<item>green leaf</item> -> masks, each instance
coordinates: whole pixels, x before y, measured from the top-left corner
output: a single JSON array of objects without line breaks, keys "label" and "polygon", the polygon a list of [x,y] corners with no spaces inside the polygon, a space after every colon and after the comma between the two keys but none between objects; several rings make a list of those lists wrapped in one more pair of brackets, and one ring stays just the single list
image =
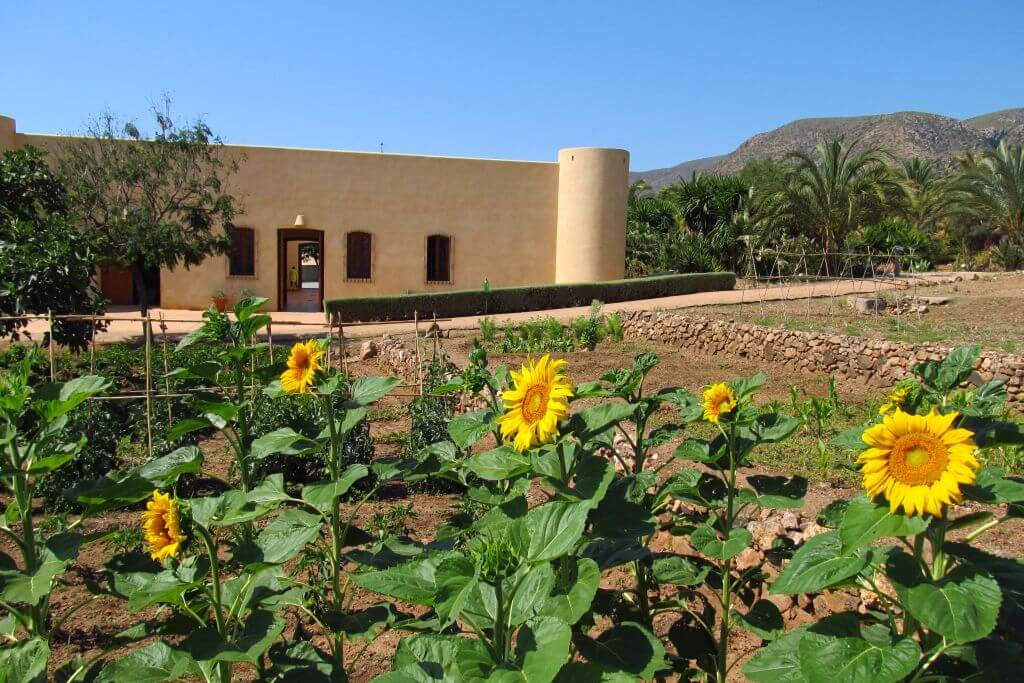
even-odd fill
[{"label": "green leaf", "polygon": [[790,632],[771,642],[765,647],[758,650],[747,664],[743,667],[743,674],[751,681],[755,683],[805,683],[805,679],[800,670],[799,645],[807,630],[801,628]]},{"label": "green leaf", "polygon": [[372,642],[380,632],[389,627],[399,618],[406,616],[399,612],[391,603],[382,602],[365,609],[344,614],[341,619],[341,630],[350,640],[366,640]]},{"label": "green leaf", "polygon": [[711,570],[711,565],[704,562],[699,566],[690,558],[679,555],[655,555],[653,562],[653,575],[659,584],[667,584],[683,586],[694,586],[702,584]]},{"label": "green leaf", "polygon": [[[592,508],[597,506],[604,497],[614,478],[615,472],[610,460],[595,455],[586,455],[580,459],[572,476],[573,482],[572,487],[568,487],[558,482],[551,482],[553,487],[562,495],[572,500],[585,502]],[[542,457],[557,457],[556,453],[551,455]],[[533,468],[536,472],[535,459]]]},{"label": "green leaf", "polygon": [[382,570],[351,574],[351,580],[357,585],[380,594],[415,604],[424,605],[431,605],[436,594],[436,572],[441,563],[456,554],[452,552],[432,552],[426,556],[411,560]]},{"label": "green leaf", "polygon": [[775,509],[802,508],[807,489],[807,481],[802,477],[795,476],[793,477],[758,475],[749,476],[747,481],[757,493],[756,503],[762,507]]},{"label": "green leaf", "polygon": [[839,530],[843,553],[848,554],[856,549],[869,547],[875,540],[886,537],[899,537],[915,535],[924,531],[928,524],[923,518],[892,513],[888,505],[876,503],[862,495],[849,502]]},{"label": "green leaf", "polygon": [[464,556],[458,555],[453,555],[442,562],[437,568],[435,574],[436,589],[433,602],[436,611],[442,622],[442,627],[446,627],[458,618],[470,595],[476,588],[479,577],[478,569],[474,563]]},{"label": "green leaf", "polygon": [[260,661],[271,645],[281,634],[285,625],[284,619],[267,611],[258,610],[252,612],[245,621],[242,632],[236,640],[226,640],[221,637],[213,626],[193,631],[183,643],[183,648],[198,662],[204,663],[227,662],[247,662],[253,664]]},{"label": "green leaf", "polygon": [[54,579],[65,571],[69,560],[62,560],[47,552],[37,570],[30,574],[15,570],[6,570],[0,571],[0,594],[5,602],[12,603],[23,603],[31,605],[37,604],[44,596],[49,595]]},{"label": "green leaf", "polygon": [[856,614],[844,613],[828,617],[806,631],[798,646],[800,669],[807,683],[834,683],[838,681],[853,683],[893,683],[904,680],[917,666],[921,658],[920,648],[912,637],[893,638],[886,625],[860,626]]},{"label": "green leaf", "polygon": [[102,377],[91,375],[87,375],[62,383],[52,383],[46,382],[38,385],[34,388],[32,396],[32,409],[46,422],[52,421],[69,412],[92,396],[105,390],[110,386],[110,382]]},{"label": "green leaf", "polygon": [[522,672],[522,680],[532,683],[548,683],[553,680],[563,665],[568,661],[571,638],[571,629],[564,621],[548,616],[541,616],[528,620],[518,632],[515,648],[515,656],[516,664]]},{"label": "green leaf", "polygon": [[960,347],[950,352],[948,356],[939,363],[938,372],[934,382],[936,389],[944,393],[954,389],[967,379],[980,355],[980,346],[975,346]]},{"label": "green leaf", "polygon": [[357,378],[352,382],[349,402],[362,406],[368,406],[389,393],[403,381],[399,378],[392,377],[362,376]]},{"label": "green leaf", "polygon": [[530,510],[522,521],[516,524],[519,530],[518,545],[522,550],[524,556],[530,563],[546,562],[571,552],[581,537],[590,507],[588,503],[573,503],[557,501],[541,505]]},{"label": "green leaf", "polygon": [[665,650],[660,640],[639,624],[632,622],[624,622],[604,632],[595,639],[580,634],[575,640],[577,650],[590,662],[598,665],[609,671],[625,673],[641,679],[652,679],[655,673],[665,668]]},{"label": "green leaf", "polygon": [[869,564],[869,557],[865,555],[842,553],[842,542],[837,531],[830,531],[811,538],[797,551],[771,587],[771,594],[793,594],[815,592],[840,583],[856,575]]},{"label": "green leaf", "polygon": [[588,558],[577,558],[571,568],[569,576],[563,579],[562,572],[558,574],[553,594],[547,597],[538,614],[557,618],[572,626],[588,611],[600,584],[601,572],[596,562]]},{"label": "green leaf", "polygon": [[831,439],[828,443],[834,447],[852,450],[863,450],[868,447],[863,440],[863,435],[867,428],[864,426],[857,426],[846,430]]},{"label": "green leaf", "polygon": [[1024,502],[1024,482],[1018,479],[1005,477],[1005,471],[1001,468],[989,466],[982,469],[977,475],[974,484],[961,486],[965,495],[969,498],[982,502],[996,504],[1010,504]]},{"label": "green leaf", "polygon": [[988,573],[969,565],[960,565],[938,581],[932,581],[923,576],[916,560],[905,552],[890,555],[887,565],[887,573],[907,610],[924,625],[955,643],[966,643],[981,639],[990,633],[995,626],[1001,603],[1001,592],[998,584]]},{"label": "green leaf", "polygon": [[375,679],[392,682],[397,681],[442,681],[453,683],[469,680],[481,680],[494,665],[485,648],[484,644],[478,640],[455,636],[422,635],[402,639],[397,647],[393,661],[393,668],[404,675],[398,678]]},{"label": "green leaf", "polygon": [[729,530],[728,536],[724,541],[719,538],[718,531],[709,524],[701,524],[691,533],[690,542],[694,548],[706,556],[721,561],[725,561],[740,554],[744,550],[749,547],[752,541],[752,534],[746,528],[734,528]]},{"label": "green leaf", "polygon": [[755,602],[745,614],[735,613],[736,620],[739,625],[766,640],[773,640],[783,634],[784,626],[783,616],[776,605],[770,601],[762,599]]},{"label": "green leaf", "polygon": [[364,464],[353,464],[346,468],[340,475],[337,481],[332,481],[314,484],[309,484],[304,487],[301,495],[303,500],[315,507],[325,514],[331,509],[335,499],[343,495],[358,481],[369,475],[369,469]]},{"label": "green leaf", "polygon": [[50,653],[50,649],[45,639],[37,637],[20,641],[0,647],[0,683],[43,683],[46,679],[46,672]]},{"label": "green leaf", "polygon": [[207,528],[224,527],[251,521],[267,515],[279,506],[284,501],[290,498],[284,491],[283,475],[279,472],[268,476],[262,482],[247,493],[236,489],[229,490],[218,497],[205,497],[189,500],[193,520]]},{"label": "green leaf", "polygon": [[262,552],[261,562],[279,564],[288,561],[319,536],[321,516],[297,509],[288,509],[270,521],[257,535],[256,544]]},{"label": "green leaf", "polygon": [[729,382],[735,393],[738,400],[748,396],[765,384],[766,378],[763,372],[759,372],[749,378],[742,378],[733,380]]},{"label": "green leaf", "polygon": [[448,422],[447,431],[456,445],[460,448],[465,449],[470,447],[480,439],[491,432],[495,425],[490,411],[473,411],[456,416]]},{"label": "green leaf", "polygon": [[691,437],[684,440],[673,452],[674,457],[687,461],[698,462],[709,462],[716,459],[711,450],[711,442]]},{"label": "green leaf", "polygon": [[775,443],[785,440],[802,424],[800,420],[774,413],[759,414],[750,428],[740,428],[741,435],[748,430],[757,443]]},{"label": "green leaf", "polygon": [[489,481],[501,481],[515,477],[530,471],[531,467],[531,460],[529,454],[521,453],[508,446],[502,446],[495,449],[483,452],[473,456],[465,461],[466,467],[480,478]]},{"label": "green leaf", "polygon": [[585,442],[602,433],[621,421],[631,418],[638,408],[635,404],[616,402],[607,402],[579,411],[571,416],[568,428],[579,437],[580,441]]},{"label": "green leaf", "polygon": [[188,653],[174,649],[163,642],[157,641],[111,660],[105,664],[97,679],[97,683],[119,683],[125,681],[136,683],[161,683],[165,681],[175,681],[188,676],[198,676],[199,672],[195,662]]},{"label": "green leaf", "polygon": [[167,432],[167,441],[174,442],[188,434],[211,428],[212,426],[207,420],[200,418],[185,418],[175,423]]},{"label": "green leaf", "polygon": [[254,440],[251,445],[249,457],[252,462],[258,462],[275,454],[296,455],[312,449],[318,446],[316,442],[309,439],[291,429],[286,427],[268,433]]}]

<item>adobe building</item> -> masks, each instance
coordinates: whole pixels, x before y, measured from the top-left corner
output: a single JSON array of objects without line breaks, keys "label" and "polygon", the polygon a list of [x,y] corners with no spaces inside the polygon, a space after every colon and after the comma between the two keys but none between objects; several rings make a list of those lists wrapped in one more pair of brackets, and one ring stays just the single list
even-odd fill
[{"label": "adobe building", "polygon": [[[159,305],[167,308],[206,309],[217,289],[236,299],[243,290],[271,298],[272,310],[321,310],[323,300],[343,297],[481,288],[485,280],[493,287],[609,280],[624,277],[626,210],[629,158],[625,150],[600,148],[562,148],[554,162],[519,161],[228,145],[225,153],[246,157],[230,180],[230,191],[241,199],[245,211],[235,219],[232,254],[211,257],[198,266],[163,270],[159,273]],[[14,119],[0,116],[0,151],[31,145],[57,155],[64,136],[17,132]],[[131,279],[117,267],[101,268],[100,287],[113,303],[133,303]]]}]

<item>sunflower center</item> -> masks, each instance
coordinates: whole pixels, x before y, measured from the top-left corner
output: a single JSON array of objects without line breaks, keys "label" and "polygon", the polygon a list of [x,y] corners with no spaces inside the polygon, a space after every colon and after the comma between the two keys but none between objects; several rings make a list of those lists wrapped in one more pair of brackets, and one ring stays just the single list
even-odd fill
[{"label": "sunflower center", "polygon": [[304,370],[308,368],[310,364],[310,357],[308,353],[303,352],[299,352],[295,354],[294,361],[296,369]]},{"label": "sunflower center", "polygon": [[949,462],[949,452],[945,445],[938,439],[928,434],[915,433],[905,435],[896,440],[892,448],[889,463],[889,469],[893,478],[902,483],[912,486],[932,484],[938,480]]},{"label": "sunflower center", "polygon": [[521,409],[524,419],[529,423],[536,423],[545,415],[548,401],[548,390],[546,386],[541,384],[536,384],[527,389],[523,398]]}]

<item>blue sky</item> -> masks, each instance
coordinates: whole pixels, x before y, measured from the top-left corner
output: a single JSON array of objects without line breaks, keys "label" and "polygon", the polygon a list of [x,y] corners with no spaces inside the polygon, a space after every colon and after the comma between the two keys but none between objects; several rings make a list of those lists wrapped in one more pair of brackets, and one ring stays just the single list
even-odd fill
[{"label": "blue sky", "polygon": [[551,160],[559,147],[581,145],[629,148],[634,169],[647,169],[729,151],[746,138],[796,118],[917,110],[962,117],[1024,105],[1024,1],[792,2],[460,2],[132,2],[5,2],[0,3],[0,114],[16,117],[20,131],[69,133],[81,130],[91,115],[107,110],[137,118],[166,91],[181,116],[203,115],[226,142],[365,150],[417,153]]}]

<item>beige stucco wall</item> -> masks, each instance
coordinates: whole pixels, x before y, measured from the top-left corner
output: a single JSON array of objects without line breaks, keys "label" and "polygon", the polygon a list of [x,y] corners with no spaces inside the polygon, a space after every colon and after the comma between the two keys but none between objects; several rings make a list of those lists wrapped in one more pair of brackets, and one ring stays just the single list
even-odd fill
[{"label": "beige stucco wall", "polygon": [[6,150],[16,147],[16,127],[15,120],[8,117],[0,116],[0,153]]},{"label": "beige stucco wall", "polygon": [[[492,287],[617,278],[623,276],[628,154],[621,150],[579,149],[560,152],[559,162],[535,162],[242,146],[227,146],[225,152],[240,159],[240,170],[230,179],[230,190],[241,198],[245,210],[234,223],[255,229],[256,278],[228,277],[227,256],[212,257],[190,269],[165,270],[161,274],[161,306],[171,308],[207,308],[212,290],[222,289],[234,297],[244,288],[271,298],[272,307],[278,309],[278,230],[291,228],[298,214],[304,216],[304,228],[324,231],[324,298],[477,288],[487,279]],[[372,281],[345,281],[345,233],[356,230],[372,233]],[[452,283],[444,284],[425,282],[426,237],[432,233],[451,236]],[[62,136],[15,134],[16,145],[31,144],[57,153]],[[556,259],[556,244],[564,253]]]}]

